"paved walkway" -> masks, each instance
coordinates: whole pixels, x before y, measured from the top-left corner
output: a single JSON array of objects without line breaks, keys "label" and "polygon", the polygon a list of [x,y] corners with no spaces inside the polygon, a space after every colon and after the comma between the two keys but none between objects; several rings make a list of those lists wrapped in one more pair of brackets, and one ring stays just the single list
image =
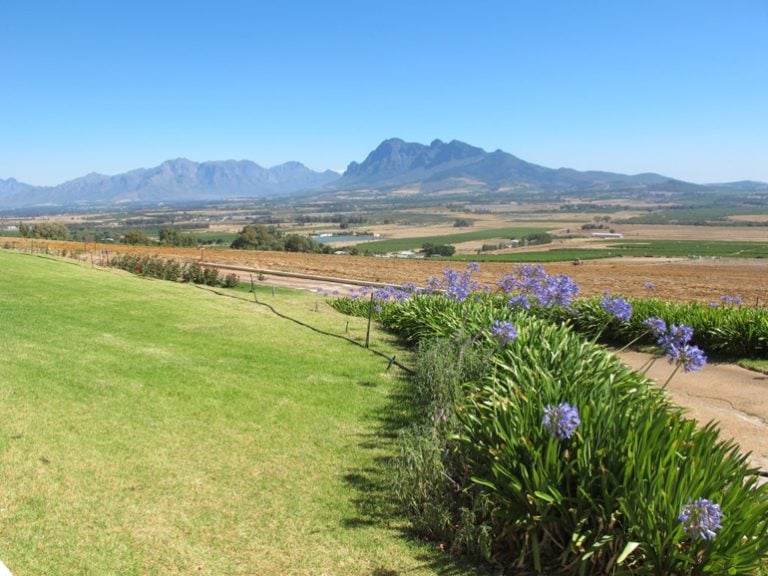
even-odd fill
[{"label": "paved walkway", "polygon": [[[674,376],[666,389],[672,402],[687,409],[690,416],[704,424],[712,420],[718,421],[723,436],[737,441],[745,452],[751,452],[751,462],[768,473],[768,375],[747,370],[732,364],[708,364],[699,372],[686,374],[680,371]],[[672,372],[673,366],[662,358],[654,363],[647,375],[662,385]],[[635,352],[623,352],[619,355],[628,366],[638,369],[650,359],[651,355]]]}]

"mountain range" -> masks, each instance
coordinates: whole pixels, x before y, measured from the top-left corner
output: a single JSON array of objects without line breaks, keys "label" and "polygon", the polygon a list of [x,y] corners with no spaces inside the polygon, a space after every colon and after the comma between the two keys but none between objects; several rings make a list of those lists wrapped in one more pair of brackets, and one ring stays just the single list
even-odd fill
[{"label": "mountain range", "polygon": [[360,163],[351,162],[342,176],[332,171],[319,172],[311,170],[299,162],[289,162],[268,169],[248,160],[211,161],[199,163],[184,159],[169,160],[154,168],[143,168],[112,176],[93,173],[57,186],[35,187],[12,179],[0,180],[0,209],[40,206],[75,206],[144,203],[215,201],[293,194],[299,192],[321,192],[325,195],[375,192],[381,195],[394,194],[404,190],[425,196],[461,192],[472,194],[536,193],[540,194],[599,193],[633,194],[658,192],[673,195],[697,193],[716,189],[756,193],[768,193],[768,183],[750,181],[705,185],[699,185],[652,173],[630,175],[599,171],[579,171],[567,168],[552,169],[528,162],[501,150],[490,152],[456,140],[445,143],[438,139],[427,145],[392,138],[384,141]]},{"label": "mountain range", "polygon": [[553,169],[528,162],[501,150],[490,152],[456,140],[446,143],[436,139],[428,146],[394,138],[383,141],[361,164],[352,162],[334,188],[370,188],[383,189],[419,187],[422,192],[463,188],[482,188],[494,190],[526,189],[551,192],[605,190],[613,188],[686,187],[695,190],[698,186],[652,173],[632,175],[595,171],[581,171],[565,168]]},{"label": "mountain range", "polygon": [[289,194],[297,191],[318,188],[339,179],[339,174],[332,171],[316,172],[297,162],[288,162],[268,169],[248,160],[233,161],[194,162],[186,159],[168,160],[155,168],[143,168],[112,176],[94,173],[51,187],[37,187],[18,182],[14,179],[0,180],[0,208],[13,208],[33,206],[64,206],[201,201],[211,201],[272,195]]}]

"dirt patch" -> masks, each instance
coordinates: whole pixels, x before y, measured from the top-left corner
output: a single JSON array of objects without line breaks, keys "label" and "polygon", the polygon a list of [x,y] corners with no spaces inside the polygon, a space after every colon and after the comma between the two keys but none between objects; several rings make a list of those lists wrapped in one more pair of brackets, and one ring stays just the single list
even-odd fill
[{"label": "dirt patch", "polygon": [[749,241],[764,242],[768,241],[768,229],[758,226],[699,226],[677,225],[631,225],[627,224],[615,225],[610,225],[617,232],[623,233],[626,239],[636,240],[640,239],[669,240],[708,240],[731,241]]},{"label": "dirt patch", "polygon": [[[673,403],[686,408],[689,417],[696,419],[702,425],[714,420],[718,422],[723,437],[736,440],[744,452],[750,452],[750,461],[755,466],[768,472],[768,376],[757,373],[729,364],[708,364],[700,372],[687,374],[679,372],[673,377],[666,389],[669,398]],[[672,366],[661,358],[654,363],[647,375],[661,385],[665,383],[673,370]],[[621,353],[622,360],[630,367],[638,369],[650,359],[650,355],[633,352]]]}]

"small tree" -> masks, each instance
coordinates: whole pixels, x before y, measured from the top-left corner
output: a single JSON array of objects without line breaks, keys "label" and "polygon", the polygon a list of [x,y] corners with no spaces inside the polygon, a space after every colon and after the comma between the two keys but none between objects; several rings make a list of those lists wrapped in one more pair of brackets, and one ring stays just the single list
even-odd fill
[{"label": "small tree", "polygon": [[133,229],[135,230],[130,230],[125,233],[122,238],[122,243],[126,244],[135,245],[146,245],[150,243],[150,239],[144,231],[139,229]]},{"label": "small tree", "polygon": [[455,247],[450,245],[441,245],[430,243],[425,243],[422,247],[422,252],[427,256],[440,256],[449,257],[454,255],[455,251]]},{"label": "small tree", "polygon": [[268,227],[261,224],[245,226],[238,234],[237,238],[232,242],[231,247],[235,249],[266,250],[284,250],[283,241],[274,227]]}]

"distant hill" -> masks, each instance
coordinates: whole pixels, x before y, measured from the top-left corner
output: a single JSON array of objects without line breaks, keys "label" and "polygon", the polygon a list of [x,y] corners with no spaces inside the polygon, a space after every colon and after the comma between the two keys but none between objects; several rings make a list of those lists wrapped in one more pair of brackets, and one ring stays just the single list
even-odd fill
[{"label": "distant hill", "polygon": [[24,193],[28,193],[34,189],[33,186],[19,182],[13,178],[9,179],[0,179],[0,203],[1,205],[6,198],[10,198],[16,195],[23,195]]},{"label": "distant hill", "polygon": [[652,191],[695,192],[707,189],[701,186],[652,173],[632,175],[595,171],[579,171],[567,168],[553,169],[528,162],[501,150],[490,152],[456,140],[446,143],[436,139],[428,146],[394,138],[383,141],[362,163],[351,162],[341,179],[332,184],[333,188],[390,190],[401,188],[417,188],[425,193],[455,189],[480,190],[530,190],[556,192],[581,191]]},{"label": "distant hill", "polygon": [[155,168],[139,169],[112,176],[93,173],[59,185],[50,187],[35,187],[12,180],[0,180],[0,208],[11,208],[37,206],[69,206],[89,204],[114,204],[138,202],[146,203],[221,200],[239,198],[250,198],[289,193],[321,187],[338,179],[340,174],[330,171],[316,172],[297,162],[289,162],[270,168],[264,168],[251,161],[221,161],[197,163],[186,159],[168,160]]},{"label": "distant hill", "polygon": [[490,152],[457,140],[446,142],[435,140],[428,146],[392,138],[384,141],[361,162],[351,162],[342,176],[332,171],[316,172],[296,161],[265,169],[249,160],[196,162],[185,159],[169,160],[154,168],[136,170],[112,176],[93,173],[57,186],[39,188],[12,179],[0,180],[0,209],[42,207],[65,207],[137,203],[148,204],[216,201],[302,193],[330,198],[370,197],[371,193],[398,201],[405,189],[411,197],[430,199],[435,197],[501,199],[507,195],[549,197],[574,194],[599,196],[630,197],[646,194],[662,195],[666,199],[681,198],[717,190],[728,193],[768,193],[768,184],[754,181],[699,185],[653,173],[630,175],[598,171],[580,171],[568,168],[553,169],[528,162],[501,150]]}]

